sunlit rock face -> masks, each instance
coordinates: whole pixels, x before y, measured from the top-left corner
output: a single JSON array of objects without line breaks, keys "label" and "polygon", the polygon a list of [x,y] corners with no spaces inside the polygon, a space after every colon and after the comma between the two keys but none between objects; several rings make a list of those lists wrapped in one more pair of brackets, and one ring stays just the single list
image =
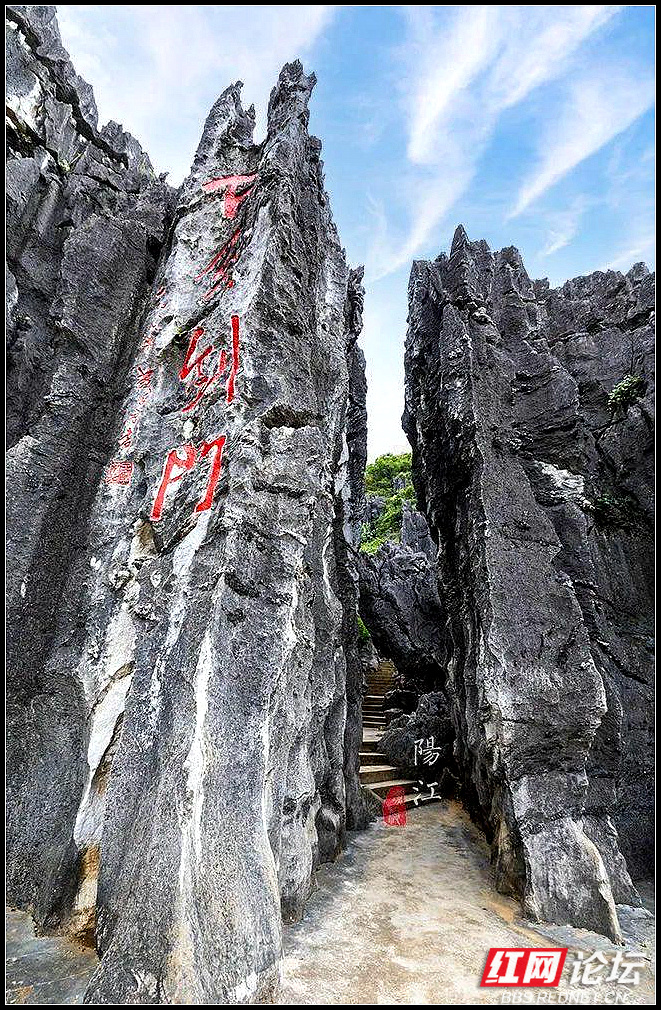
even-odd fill
[{"label": "sunlit rock face", "polygon": [[[299,918],[319,862],[339,853],[347,827],[361,827],[366,818],[358,780],[361,681],[356,626],[357,579],[352,560],[359,536],[365,450],[364,361],[356,343],[361,324],[362,274],[347,267],[324,190],[319,141],[308,133],[308,102],[315,81],[296,63],[285,66],[269,103],[267,137],[253,143],[254,110],[241,108],[239,84],[226,89],[209,114],[190,175],[175,198],[128,139],[117,165],[90,133],[65,172],[30,128],[17,124],[12,225],[19,233],[13,258],[16,404],[10,545],[15,623],[11,632],[14,740],[11,769],[14,846],[10,851],[13,899],[50,923],[95,922],[101,964],[85,998],[92,1003],[252,1002],[270,998],[277,987],[282,918]],[[16,52],[76,121],[87,95],[62,53],[51,8],[15,8]],[[51,133],[49,101],[36,106]],[[44,58],[45,38],[58,58]]]},{"label": "sunlit rock face", "polygon": [[[465,795],[489,832],[500,887],[520,895],[531,917],[588,927],[615,937],[619,934],[616,904],[638,901],[631,877],[649,873],[652,854],[652,539],[654,279],[641,263],[627,273],[597,273],[552,291],[546,282],[531,282],[515,248],[492,253],[485,242],[470,242],[460,227],[448,256],[414,264],[410,280],[404,425],[412,445],[416,492],[438,546],[439,583],[451,635],[447,686]],[[624,406],[611,394],[630,375],[639,380]]]}]

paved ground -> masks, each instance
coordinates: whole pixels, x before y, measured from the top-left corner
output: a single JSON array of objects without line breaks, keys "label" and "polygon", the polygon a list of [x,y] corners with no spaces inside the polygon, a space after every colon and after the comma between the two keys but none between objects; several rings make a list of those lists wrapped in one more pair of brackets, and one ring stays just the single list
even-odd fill
[{"label": "paved ground", "polygon": [[[386,827],[381,820],[356,837],[343,858],[319,871],[319,888],[310,899],[303,922],[285,930],[284,988],[280,1004],[361,1004],[384,1005],[433,1004],[446,1005],[502,1003],[503,992],[479,987],[488,949],[495,946],[567,945],[590,953],[599,948],[611,960],[618,950],[602,937],[573,929],[551,929],[546,936],[521,920],[518,904],[493,892],[487,845],[457,803],[438,803],[409,811],[406,827]],[[574,956],[571,950],[560,989],[541,993],[550,1002],[615,1003],[616,991],[619,1003],[652,1004],[650,917],[644,912],[627,916],[627,929],[646,962],[639,987],[597,985],[570,994],[568,983]]]},{"label": "paved ground", "polygon": [[[517,904],[494,893],[491,883],[487,847],[458,804],[438,803],[410,811],[406,826],[386,827],[381,820],[356,837],[341,859],[319,871],[319,886],[309,901],[303,923],[285,928],[282,1005],[370,1004],[375,1005],[439,1004],[452,1005],[512,1002],[511,994],[526,995],[525,1002],[537,1002],[537,990],[509,990],[505,993],[478,987],[489,947],[549,945],[571,947],[560,989],[541,992],[545,1004],[654,1004],[651,973],[651,920],[641,910],[626,915],[627,950],[637,950],[636,959],[643,964],[639,986],[603,984],[579,990],[568,985],[575,950],[603,951],[603,957],[612,960],[618,949],[599,936],[566,928],[549,928],[544,934],[520,920]],[[59,939],[35,937],[26,915],[8,912],[8,1004],[79,1004],[96,962],[95,955]]]},{"label": "paved ground", "polygon": [[21,912],[6,911],[6,1003],[11,1004],[42,1005],[69,1005],[82,1004],[82,997],[87,983],[97,964],[96,954],[90,949],[77,946],[66,940],[55,937],[35,937],[30,917]]}]

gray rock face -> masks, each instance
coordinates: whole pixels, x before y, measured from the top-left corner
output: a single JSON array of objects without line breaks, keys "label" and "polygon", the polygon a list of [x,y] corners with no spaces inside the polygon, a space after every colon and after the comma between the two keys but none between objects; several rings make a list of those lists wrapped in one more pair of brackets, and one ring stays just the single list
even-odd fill
[{"label": "gray rock face", "polygon": [[460,793],[461,787],[454,757],[454,744],[455,734],[448,699],[443,691],[433,691],[421,695],[417,700],[415,710],[409,714],[400,714],[391,721],[379,742],[379,749],[386,755],[388,762],[399,767],[406,776],[425,784],[433,796],[454,797]]},{"label": "gray rock face", "polygon": [[[16,281],[11,515],[12,602],[11,899],[51,923],[94,919],[101,964],[85,998],[92,1003],[250,1002],[271,998],[277,985],[282,919],[299,917],[319,862],[337,855],[347,829],[367,822],[357,777],[362,676],[356,623],[357,577],[353,560],[360,526],[365,445],[364,362],[356,343],[361,323],[362,273],[348,270],[324,190],[319,141],[308,134],[308,102],[314,83],[298,62],[285,67],[271,96],[266,140],[253,144],[254,110],[241,108],[239,84],[227,89],[212,108],[189,176],[172,209],[172,193],[153,176],[136,143],[114,126],[97,134],[89,92],[81,86],[61,49],[51,8],[15,8],[16,64],[51,89],[27,131],[18,126],[10,210],[16,238],[11,268]],[[61,176],[45,134],[55,129],[51,106],[65,100],[86,146],[74,165],[67,143],[56,150],[72,167]],[[17,92],[33,95],[32,77]]]},{"label": "gray rock face", "polygon": [[[465,793],[489,832],[500,886],[522,896],[527,913],[536,918],[588,927],[615,937],[620,935],[615,905],[637,901],[630,876],[649,871],[652,837],[652,537],[653,276],[640,264],[627,273],[597,273],[550,291],[547,282],[531,283],[515,248],[492,253],[484,241],[471,243],[460,227],[448,256],[414,264],[410,280],[404,426],[413,447],[414,480],[419,502],[437,542],[439,581],[451,632],[448,690]],[[612,392],[629,374],[638,378],[635,395],[614,410]]]},{"label": "gray rock face", "polygon": [[[426,691],[439,690],[444,684],[447,659],[446,615],[438,595],[438,578],[434,561],[436,552],[425,518],[404,502],[402,513],[401,543],[385,542],[373,556],[363,552],[359,555],[360,601],[361,614],[379,653],[393,660],[399,675],[399,687],[417,697]],[[376,502],[374,498],[368,504],[373,510]]]},{"label": "gray rock face", "polygon": [[[103,467],[113,441],[129,364],[138,342],[138,322],[149,293],[172,213],[174,193],[155,177],[137,142],[119,130],[105,139],[98,132],[92,91],[76,75],[61,44],[52,6],[8,7],[7,39],[8,93],[8,366],[7,389],[8,457],[7,461],[8,579],[8,864],[10,900],[33,909],[40,922],[54,922],[75,891],[78,855],[71,835],[87,774],[88,719],[95,702],[76,673],[75,641],[83,640],[87,620],[85,590],[91,574],[89,553],[79,583],[64,593],[69,569],[85,549],[90,512]],[[72,650],[61,665],[51,660],[58,640],[68,641]]]}]

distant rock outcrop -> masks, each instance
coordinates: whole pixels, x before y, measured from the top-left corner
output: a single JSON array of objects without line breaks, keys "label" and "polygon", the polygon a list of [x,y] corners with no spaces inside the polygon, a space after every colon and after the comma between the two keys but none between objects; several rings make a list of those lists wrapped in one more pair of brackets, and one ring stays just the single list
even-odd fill
[{"label": "distant rock outcrop", "polygon": [[320,142],[308,133],[308,102],[315,81],[296,63],[285,66],[270,99],[266,140],[253,144],[254,109],[242,109],[239,84],[228,88],[211,109],[191,172],[178,195],[156,177],[138,144],[115,126],[98,132],[91,90],[77,77],[60,42],[53,7],[9,7],[10,448],[9,453],[9,898],[45,924],[94,929],[102,963],[86,997],[92,1003],[237,1003],[269,1000],[277,987],[282,918],[299,917],[319,862],[339,852],[347,829],[367,820],[358,780],[362,679],[356,616],[357,577],[353,560],[360,528],[365,445],[364,362],[356,343],[361,324],[361,272],[348,270],[324,190]]},{"label": "distant rock outcrop", "polygon": [[405,502],[402,511],[401,535],[399,542],[386,541],[374,554],[360,553],[358,568],[360,579],[360,604],[361,614],[379,653],[393,661],[398,672],[397,687],[416,698],[425,691],[436,690],[443,686],[447,658],[446,617],[439,598],[435,562],[435,549],[424,517]]},{"label": "distant rock outcrop", "polygon": [[455,749],[465,793],[491,840],[500,887],[520,895],[533,918],[572,923],[618,937],[617,903],[637,903],[631,876],[649,872],[652,851],[653,417],[654,279],[641,263],[627,273],[597,273],[552,290],[546,282],[531,282],[515,248],[492,253],[485,242],[470,242],[461,227],[455,234],[450,255],[414,264],[410,280],[404,425],[413,448],[414,485],[438,548],[439,583],[450,632],[447,689],[456,736]]}]

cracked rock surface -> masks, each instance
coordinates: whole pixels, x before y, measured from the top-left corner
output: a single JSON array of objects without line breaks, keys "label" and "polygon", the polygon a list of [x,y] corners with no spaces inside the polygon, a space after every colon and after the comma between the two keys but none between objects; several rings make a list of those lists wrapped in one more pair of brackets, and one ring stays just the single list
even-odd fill
[{"label": "cracked rock surface", "polygon": [[[444,684],[447,645],[445,625],[446,617],[439,597],[435,561],[436,551],[424,516],[404,502],[400,543],[387,541],[373,555],[363,552],[359,555],[360,601],[361,614],[380,653],[392,660],[399,674],[398,683],[402,690],[418,695],[427,690],[436,690]],[[375,508],[379,500],[373,498],[369,504]]]},{"label": "cracked rock surface", "polygon": [[10,557],[10,899],[46,925],[93,931],[102,960],[85,997],[91,1003],[248,1002],[271,998],[277,987],[282,921],[299,918],[319,863],[338,854],[347,830],[367,823],[358,778],[362,673],[358,652],[354,555],[360,528],[365,447],[364,360],[356,342],[361,327],[362,271],[348,269],[324,191],[320,142],[308,133],[308,104],[314,81],[297,62],[284,67],[269,103],[267,137],[253,143],[254,109],[242,109],[239,84],[226,89],[209,114],[190,175],[176,195],[155,173],[136,142],[114,124],[98,132],[91,91],[76,75],[62,47],[52,7],[13,7],[8,10],[10,47]]},{"label": "cracked rock surface", "polygon": [[[137,345],[139,319],[148,298],[173,209],[173,190],[156,177],[138,143],[116,126],[99,132],[91,89],[77,77],[61,44],[53,7],[14,6],[7,8],[8,138],[7,189],[8,289],[7,461],[8,641],[8,867],[10,900],[33,910],[40,923],[57,922],[62,904],[72,904],[79,858],[72,832],[87,776],[88,717],[106,682],[89,689],[76,672],[79,657],[73,641],[85,634],[87,585],[93,572],[88,552],[86,572],[67,590],[68,572],[87,551],[90,515],[105,460],[111,448],[131,357]],[[117,679],[115,699],[129,684],[118,675],[128,670],[117,649],[108,681]],[[68,643],[69,652],[53,662],[58,641]]]},{"label": "cracked rock surface", "polygon": [[[649,872],[652,850],[653,433],[654,278],[641,263],[626,273],[596,273],[555,288],[529,279],[516,248],[493,253],[484,241],[472,242],[459,227],[449,256],[414,264],[410,278],[404,426],[413,448],[414,485],[438,548],[439,583],[451,635],[447,688],[456,738],[455,753],[472,811],[487,828],[500,888],[520,895],[531,917],[589,928],[616,938],[621,934],[615,905],[639,902],[631,879]],[[639,378],[636,397],[614,410],[611,393],[629,375]]]}]

